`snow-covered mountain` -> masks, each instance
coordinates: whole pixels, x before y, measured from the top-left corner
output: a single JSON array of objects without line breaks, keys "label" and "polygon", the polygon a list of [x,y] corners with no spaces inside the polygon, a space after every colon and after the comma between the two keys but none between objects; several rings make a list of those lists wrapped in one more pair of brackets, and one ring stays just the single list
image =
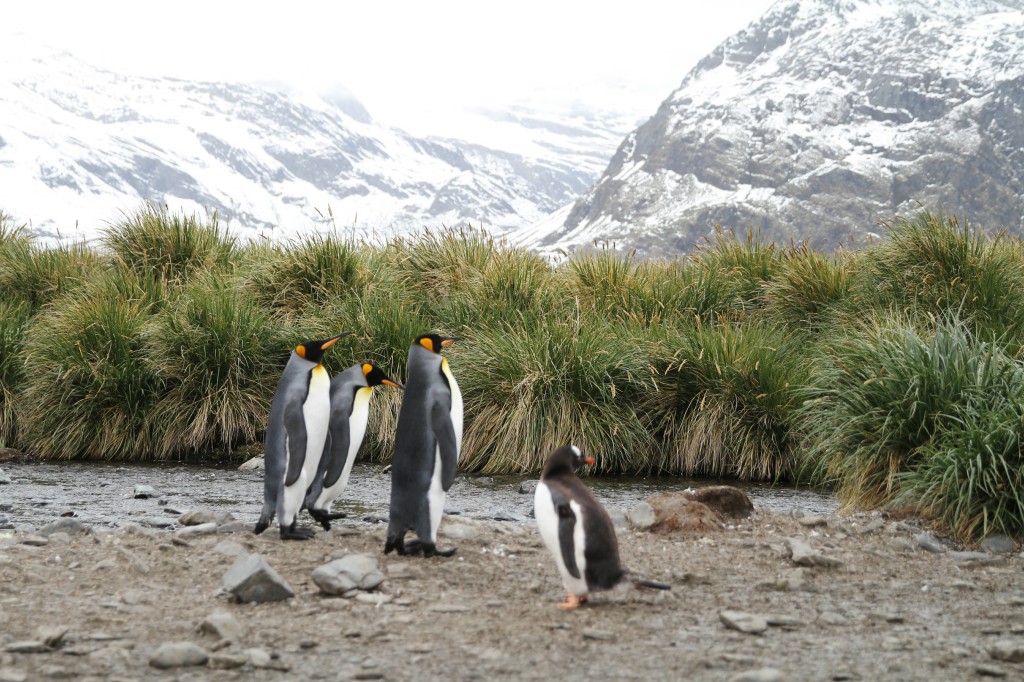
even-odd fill
[{"label": "snow-covered mountain", "polygon": [[780,244],[805,237],[813,246],[828,248],[879,231],[879,222],[925,209],[948,211],[988,229],[1024,230],[1024,2],[1013,0],[782,0],[746,29],[730,38],[700,62],[647,122],[626,137],[599,181],[572,205],[515,234],[517,241],[543,249],[572,248],[601,240],[636,249],[642,254],[659,255],[689,250],[719,224],[741,232],[752,226]]},{"label": "snow-covered mountain", "polygon": [[265,234],[280,238],[333,225],[366,236],[469,223],[499,232],[533,223],[577,198],[598,176],[623,136],[638,120],[578,110],[553,118],[523,109],[478,113],[472,123],[482,139],[507,140],[502,149],[464,140],[418,138],[377,123],[352,95],[343,91],[324,97],[252,85],[128,77],[94,68],[65,53],[25,39],[0,44],[0,209],[44,239],[94,238],[110,223],[149,200],[191,213],[216,210],[229,227],[242,237]]}]

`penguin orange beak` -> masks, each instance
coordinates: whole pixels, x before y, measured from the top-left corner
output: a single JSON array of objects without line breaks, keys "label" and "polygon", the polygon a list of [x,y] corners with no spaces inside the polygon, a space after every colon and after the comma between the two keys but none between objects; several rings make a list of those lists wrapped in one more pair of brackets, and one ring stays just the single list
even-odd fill
[{"label": "penguin orange beak", "polygon": [[441,340],[442,347],[446,347],[457,341],[463,340],[463,337],[446,337]]},{"label": "penguin orange beak", "polygon": [[354,333],[355,332],[344,332],[340,334],[327,340],[321,344],[322,350],[326,350],[337,342],[338,340]]},{"label": "penguin orange beak", "polygon": [[584,458],[584,460],[587,464],[592,465],[596,464],[596,460],[592,457],[588,456]]},{"label": "penguin orange beak", "polygon": [[404,390],[404,386],[400,382],[388,379],[384,379],[382,383],[400,389]]}]

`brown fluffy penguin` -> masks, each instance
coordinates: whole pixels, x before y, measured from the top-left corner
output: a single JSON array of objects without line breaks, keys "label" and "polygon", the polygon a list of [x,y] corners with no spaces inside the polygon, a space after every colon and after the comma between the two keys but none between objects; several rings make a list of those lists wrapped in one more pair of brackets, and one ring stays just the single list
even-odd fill
[{"label": "brown fluffy penguin", "polygon": [[605,509],[574,472],[585,464],[594,464],[594,459],[587,457],[576,446],[562,446],[550,454],[535,492],[534,511],[539,531],[544,543],[553,556],[567,593],[566,600],[559,605],[564,608],[576,608],[587,600],[590,592],[609,589],[624,581],[629,581],[638,586],[669,590],[670,585],[631,577],[621,564],[613,522]]}]

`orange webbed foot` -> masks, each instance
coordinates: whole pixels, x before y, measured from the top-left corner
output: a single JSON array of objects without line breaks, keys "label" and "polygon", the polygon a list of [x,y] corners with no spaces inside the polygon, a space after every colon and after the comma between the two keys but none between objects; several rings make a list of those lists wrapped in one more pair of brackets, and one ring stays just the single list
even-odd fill
[{"label": "orange webbed foot", "polygon": [[564,602],[557,605],[561,608],[568,609],[575,609],[579,607],[581,603],[585,603],[586,597],[581,597],[574,594],[568,594]]}]

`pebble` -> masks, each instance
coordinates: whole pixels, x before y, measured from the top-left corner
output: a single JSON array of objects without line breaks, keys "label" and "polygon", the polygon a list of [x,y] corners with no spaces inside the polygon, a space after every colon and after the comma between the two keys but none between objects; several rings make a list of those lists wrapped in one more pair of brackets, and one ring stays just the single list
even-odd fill
[{"label": "pebble", "polygon": [[914,536],[913,540],[921,547],[927,551],[935,553],[944,553],[947,549],[945,545],[939,541],[933,533],[929,532],[923,532]]},{"label": "pebble", "polygon": [[21,544],[34,547],[39,547],[47,545],[49,542],[48,538],[35,534],[26,534],[21,538],[20,543]]},{"label": "pebble", "polygon": [[782,673],[774,668],[766,667],[742,672],[729,678],[728,682],[780,682],[783,678]]},{"label": "pebble", "polygon": [[190,642],[171,642],[160,645],[150,658],[149,665],[156,668],[165,669],[180,667],[205,665],[209,659],[207,651],[198,645]]},{"label": "pebble", "polygon": [[187,525],[175,531],[174,536],[178,538],[184,538],[210,534],[217,531],[218,527],[216,522],[211,522],[195,525]]},{"label": "pebble", "polygon": [[518,513],[506,510],[496,510],[492,512],[492,519],[497,521],[508,522],[525,523],[529,521],[528,517]]},{"label": "pebble", "polygon": [[354,589],[371,590],[380,585],[384,579],[375,559],[369,556],[360,554],[351,554],[318,567],[312,573],[313,582],[326,594],[342,594]]},{"label": "pebble", "polygon": [[725,610],[719,613],[721,622],[727,627],[748,634],[758,634],[768,629],[768,623],[764,617],[749,613],[731,610]]},{"label": "pebble", "polygon": [[207,664],[210,669],[219,670],[228,670],[240,668],[250,662],[250,657],[245,655],[237,655],[218,653],[210,654]]},{"label": "pebble", "polygon": [[841,561],[837,559],[825,556],[815,551],[808,543],[796,538],[788,538],[787,541],[791,556],[791,560],[795,563],[802,566],[836,567],[842,565]]},{"label": "pebble", "polygon": [[9,475],[8,475],[2,470],[0,470],[0,485],[5,485],[12,484],[12,480]]},{"label": "pebble", "polygon": [[980,548],[982,551],[994,554],[1008,554],[1014,552],[1016,548],[1016,543],[1010,538],[1003,534],[996,534],[988,537],[980,543]]},{"label": "pebble", "polygon": [[827,526],[828,522],[826,518],[815,514],[809,514],[799,518],[798,522],[801,526],[813,528],[823,526]]},{"label": "pebble", "polygon": [[259,603],[286,599],[294,596],[294,589],[258,554],[251,554],[239,558],[223,578],[223,588],[241,602],[252,602]]},{"label": "pebble", "polygon": [[648,530],[656,523],[656,515],[652,506],[647,501],[642,501],[631,510],[626,515],[629,522],[635,529],[643,531]]},{"label": "pebble", "polygon": [[539,482],[538,480],[527,480],[520,483],[518,490],[518,494],[534,494],[536,489]]},{"label": "pebble", "polygon": [[1000,640],[989,646],[988,651],[989,655],[994,659],[1011,663],[1024,663],[1024,638],[1017,640]]},{"label": "pebble", "polygon": [[42,527],[39,531],[39,535],[49,536],[55,533],[65,533],[69,535],[73,535],[90,532],[90,528],[78,519],[71,517],[63,517]]},{"label": "pebble", "polygon": [[240,641],[243,635],[243,629],[241,625],[228,611],[218,610],[207,616],[199,626],[199,633],[211,634],[223,641],[232,642],[236,642]]},{"label": "pebble", "polygon": [[260,471],[265,469],[264,461],[264,457],[258,456],[250,459],[240,465],[237,469],[244,471],[249,470]]},{"label": "pebble", "polygon": [[251,648],[245,651],[250,663],[257,668],[267,668],[271,666],[272,662],[272,658],[268,652],[260,648]]},{"label": "pebble", "polygon": [[152,486],[143,484],[134,485],[133,497],[137,499],[148,499],[156,496],[157,494],[155,490]]},{"label": "pebble", "polygon": [[67,625],[53,625],[49,626],[46,625],[38,627],[36,633],[36,638],[42,642],[48,647],[53,648],[57,648],[61,646],[69,629]]}]

